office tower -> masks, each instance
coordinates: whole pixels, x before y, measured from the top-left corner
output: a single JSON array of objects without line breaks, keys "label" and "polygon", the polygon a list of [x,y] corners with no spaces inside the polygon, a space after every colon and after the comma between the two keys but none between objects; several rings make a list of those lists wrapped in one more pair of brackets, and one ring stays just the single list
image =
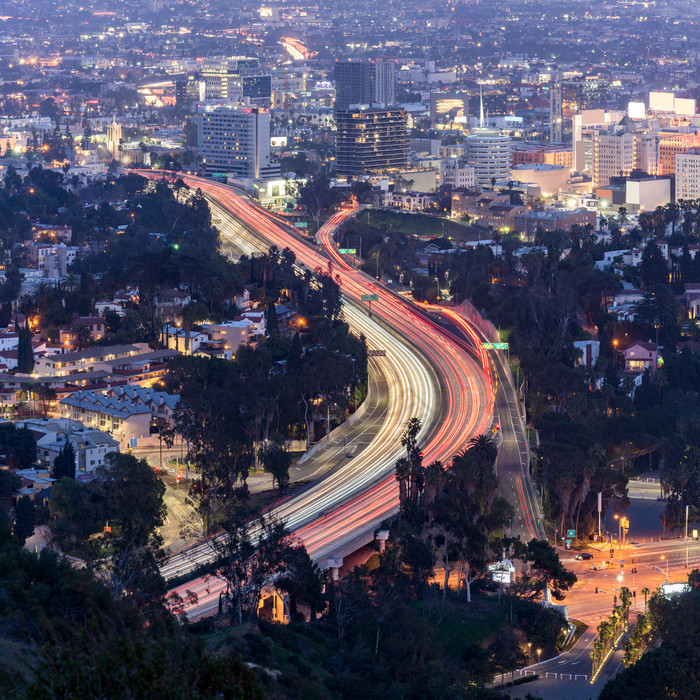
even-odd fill
[{"label": "office tower", "polygon": [[246,107],[219,106],[205,109],[199,113],[198,145],[206,175],[230,174],[240,179],[269,179],[279,176],[279,164],[272,164],[270,150],[270,113],[267,109]]},{"label": "office tower", "polygon": [[592,139],[592,158],[593,162],[592,179],[594,187],[609,185],[613,177],[628,176],[635,170],[654,175],[658,174],[659,156],[659,137],[657,132],[632,129],[630,120],[626,117],[619,124],[606,130],[595,133]]},{"label": "office tower", "polygon": [[360,108],[341,111],[337,113],[336,154],[336,170],[339,175],[350,176],[359,176],[370,173],[380,173],[405,168],[408,164],[408,145],[407,116],[405,110],[398,108]]},{"label": "office tower", "polygon": [[353,105],[365,104],[370,105],[373,101],[371,75],[373,71],[372,65],[368,63],[343,61],[334,63],[334,78],[336,89],[335,109],[336,113],[348,109]]},{"label": "office tower", "polygon": [[370,62],[348,61],[336,62],[334,66],[334,79],[336,87],[336,95],[335,108],[336,113],[356,105],[365,105],[380,104],[384,106],[392,106],[395,102],[395,60],[391,58],[378,58]]},{"label": "office tower", "polygon": [[466,148],[465,153],[466,160],[474,167],[476,184],[483,187],[492,185],[492,181],[510,180],[511,141],[510,137],[501,135],[498,129],[483,127],[475,129],[466,139],[465,144]]},{"label": "office tower", "polygon": [[187,76],[180,80],[176,81],[175,88],[176,107],[180,110],[188,111],[192,109],[193,105],[203,97],[200,93],[200,89],[201,81],[194,76]]},{"label": "office tower", "polygon": [[700,148],[692,152],[680,153],[675,156],[676,194],[676,201],[681,200],[695,200],[700,198]]},{"label": "office tower", "polygon": [[689,133],[659,132],[659,175],[671,175],[675,174],[676,160],[676,155],[691,152],[695,153],[700,146],[700,132]]},{"label": "office tower", "polygon": [[242,57],[227,58],[219,57],[203,59],[200,75],[204,83],[204,100],[229,100],[237,102],[247,101],[260,106],[269,106],[272,92],[271,87],[272,83],[271,74],[260,68],[258,58]]},{"label": "office tower", "polygon": [[510,180],[511,144],[510,137],[501,135],[499,129],[484,127],[485,119],[483,97],[483,93],[480,89],[480,126],[472,131],[465,141],[465,158],[474,167],[476,184],[482,187],[491,185],[494,180]]},{"label": "office tower", "polygon": [[395,104],[395,80],[396,62],[394,58],[381,57],[373,60],[373,103],[381,104],[388,106]]}]

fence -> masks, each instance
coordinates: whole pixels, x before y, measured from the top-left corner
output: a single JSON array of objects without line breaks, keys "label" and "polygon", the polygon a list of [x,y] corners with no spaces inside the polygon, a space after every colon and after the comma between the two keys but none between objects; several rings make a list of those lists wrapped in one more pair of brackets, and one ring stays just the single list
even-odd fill
[{"label": "fence", "polygon": [[466,320],[470,322],[489,342],[500,342],[500,335],[498,330],[493,323],[485,319],[473,305],[470,301],[466,300],[454,307],[455,311]]}]

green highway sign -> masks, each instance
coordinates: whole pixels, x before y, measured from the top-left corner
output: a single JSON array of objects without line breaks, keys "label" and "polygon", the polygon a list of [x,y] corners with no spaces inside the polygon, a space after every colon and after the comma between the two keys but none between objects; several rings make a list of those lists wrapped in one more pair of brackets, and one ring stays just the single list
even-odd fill
[{"label": "green highway sign", "polygon": [[354,255],[356,255],[357,251],[356,249],[344,249],[342,248],[337,251],[341,254]]},{"label": "green highway sign", "polygon": [[364,301],[370,301],[368,302],[374,301],[378,301],[378,294],[364,294],[362,295],[361,296],[361,300]]},{"label": "green highway sign", "polygon": [[308,223],[304,221],[300,221],[298,222],[294,222],[294,226],[297,228],[304,228],[304,229],[308,227]]},{"label": "green highway sign", "polygon": [[576,535],[576,531],[572,529],[568,530],[567,531],[567,538],[575,538]]},{"label": "green highway sign", "polygon": [[482,343],[482,348],[488,350],[509,350],[509,343]]}]

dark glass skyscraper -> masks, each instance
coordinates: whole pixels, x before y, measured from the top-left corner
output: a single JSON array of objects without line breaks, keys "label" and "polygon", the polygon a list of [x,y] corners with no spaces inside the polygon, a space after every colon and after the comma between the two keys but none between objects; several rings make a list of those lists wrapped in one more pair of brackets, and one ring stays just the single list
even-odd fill
[{"label": "dark glass skyscraper", "polygon": [[408,163],[408,148],[409,144],[406,112],[401,108],[372,108],[364,109],[343,110],[337,113],[336,156],[336,170],[339,175],[350,176],[359,176],[372,173],[379,173],[406,168]]},{"label": "dark glass skyscraper", "polygon": [[363,104],[370,105],[378,103],[388,107],[395,103],[395,60],[391,58],[379,58],[368,62],[343,61],[335,63],[334,70],[334,77],[336,88],[336,98],[335,107],[336,113],[355,105]]}]

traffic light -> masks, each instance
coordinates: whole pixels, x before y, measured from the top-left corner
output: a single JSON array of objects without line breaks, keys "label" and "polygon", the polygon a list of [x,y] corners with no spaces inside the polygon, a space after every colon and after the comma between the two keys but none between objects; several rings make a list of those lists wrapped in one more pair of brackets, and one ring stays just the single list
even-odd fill
[{"label": "traffic light", "polygon": [[599,592],[599,590],[597,586],[595,589],[596,594],[600,593]]},{"label": "traffic light", "polygon": [[633,593],[633,597],[636,598],[636,590],[634,590]]}]

